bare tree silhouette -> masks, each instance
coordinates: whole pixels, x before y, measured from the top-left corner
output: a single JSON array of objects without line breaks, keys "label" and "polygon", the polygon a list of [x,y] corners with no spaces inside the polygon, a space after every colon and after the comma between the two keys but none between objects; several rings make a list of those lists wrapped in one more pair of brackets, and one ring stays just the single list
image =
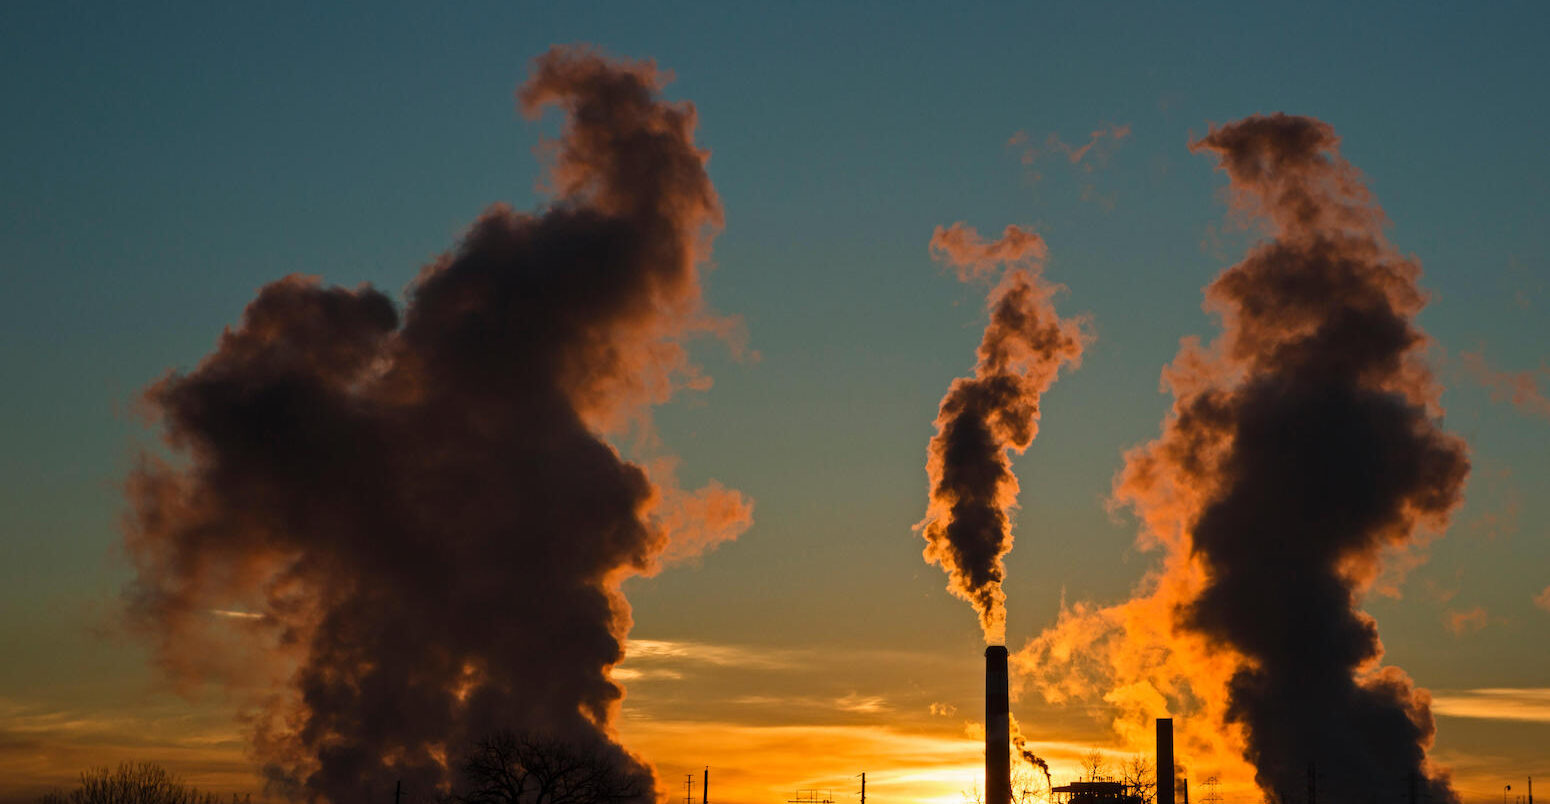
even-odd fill
[{"label": "bare tree silhouette", "polygon": [[[132,763],[125,762],[112,770],[102,767],[82,772],[80,785],[74,790],[48,793],[38,799],[38,804],[221,804],[225,799],[213,793],[203,793],[183,783],[181,779],[160,766],[150,762]],[[233,794],[230,800],[235,804],[249,800]]]},{"label": "bare tree silhouette", "polygon": [[1104,755],[1094,748],[1081,758],[1081,767],[1088,781],[1096,781],[1107,777],[1108,768]]},{"label": "bare tree silhouette", "polygon": [[500,731],[480,740],[466,757],[461,768],[462,788],[449,799],[457,804],[603,804],[638,801],[651,797],[654,793],[645,778],[631,768],[621,766],[617,759],[599,748],[584,747],[535,732]]},{"label": "bare tree silhouette", "polygon": [[1033,767],[1025,765],[1021,765],[1014,768],[1011,774],[1012,798],[1013,804],[1038,804],[1049,800],[1050,788],[1045,775],[1035,771]]},{"label": "bare tree silhouette", "polygon": [[1139,798],[1142,804],[1154,804],[1156,796],[1156,778],[1154,763],[1139,753],[1120,763],[1120,779],[1127,787],[1130,794]]}]

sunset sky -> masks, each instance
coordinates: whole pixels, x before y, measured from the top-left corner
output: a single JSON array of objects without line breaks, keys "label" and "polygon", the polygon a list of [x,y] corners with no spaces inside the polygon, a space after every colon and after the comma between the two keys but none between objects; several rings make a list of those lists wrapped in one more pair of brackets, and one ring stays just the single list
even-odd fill
[{"label": "sunset sky", "polygon": [[[628,691],[615,721],[618,742],[654,766],[661,796],[682,797],[684,776],[710,766],[712,802],[776,804],[814,787],[852,804],[864,771],[869,802],[958,804],[982,774],[983,638],[973,608],[947,592],[944,572],[923,560],[927,444],[949,383],[972,372],[986,319],[986,283],[964,282],[929,248],[934,230],[962,221],[990,240],[1014,224],[1043,237],[1059,315],[1083,318],[1092,340],[1044,393],[1037,440],[1013,462],[1021,490],[1006,575],[1006,642],[1014,655],[1012,716],[1061,784],[1094,747],[1117,760],[1151,748],[1115,733],[1113,699],[1049,700],[1016,670],[1016,654],[1074,607],[1121,604],[1162,565],[1132,512],[1111,499],[1126,451],[1157,438],[1173,399],[1158,381],[1188,335],[1213,340],[1222,322],[1202,308],[1202,289],[1262,236],[1261,224],[1233,211],[1216,158],[1188,148],[1217,125],[1279,111],[1327,122],[1387,216],[1389,242],[1421,265],[1427,357],[1441,385],[1442,429],[1467,441],[1471,473],[1449,528],[1391,556],[1361,606],[1376,618],[1387,662],[1430,691],[1438,734],[1431,753],[1467,804],[1487,804],[1550,767],[1550,159],[1547,155],[1550,7],[1532,3],[1203,4],[946,4],[38,3],[0,8],[0,78],[8,119],[0,129],[0,540],[0,803],[27,801],[94,765],[157,760],[206,790],[261,791],[235,697],[216,684],[177,687],[125,625],[127,485],[140,450],[162,450],[141,391],[172,372],[193,370],[264,285],[298,272],[347,289],[368,283],[395,300],[494,203],[542,213],[559,112],[527,120],[514,95],[552,45],[585,44],[671,72],[666,99],[691,102],[724,218],[703,283],[709,310],[740,319],[747,347],[711,336],[689,340],[689,356],[713,382],[653,409],[651,437],[611,439],[626,456],[676,457],[676,483],[694,490],[713,480],[753,501],[752,524],[735,539],[622,585],[634,619],[615,679]],[[1217,775],[1228,804],[1259,802],[1244,768],[1187,764],[1194,800]]]}]

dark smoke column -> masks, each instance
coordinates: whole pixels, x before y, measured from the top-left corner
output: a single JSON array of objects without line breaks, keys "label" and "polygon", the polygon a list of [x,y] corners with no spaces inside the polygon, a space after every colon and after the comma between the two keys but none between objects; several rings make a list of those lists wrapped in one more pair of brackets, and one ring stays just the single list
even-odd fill
[{"label": "dark smoke column", "polygon": [[1010,740],[1008,652],[1004,646],[995,645],[986,648],[985,693],[986,718],[985,723],[985,804],[1011,804],[1010,761]]},{"label": "dark smoke column", "polygon": [[497,204],[473,223],[456,248],[421,270],[402,309],[370,286],[347,290],[295,275],[267,285],[193,372],[171,374],[146,392],[177,463],[146,456],[127,482],[132,508],[125,542],[138,574],[128,592],[133,619],[165,670],[181,681],[222,683],[249,706],[244,717],[272,788],[290,798],[339,803],[388,800],[399,780],[410,800],[431,800],[466,746],[497,728],[531,730],[569,744],[652,787],[650,768],[614,741],[612,726],[623,692],[608,671],[621,660],[632,617],[620,583],[738,534],[751,521],[749,502],[715,484],[689,493],[627,458],[605,437],[645,424],[650,408],[684,385],[704,387],[681,345],[689,335],[723,327],[703,306],[699,269],[722,213],[693,134],[694,107],[663,101],[655,65],[613,61],[587,50],[556,49],[541,57],[519,98],[530,117],[555,106],[567,114],[550,179],[557,194],[547,208],[528,215]]},{"label": "dark smoke column", "polygon": [[987,644],[1005,642],[1004,558],[1013,546],[1012,517],[1019,488],[1008,453],[1026,451],[1038,433],[1041,396],[1056,380],[1063,364],[1078,365],[1087,336],[1081,319],[1060,319],[1050,299],[1059,288],[1045,282],[1037,270],[1046,248],[1037,234],[1009,225],[1000,240],[984,243],[974,230],[961,224],[935,230],[931,243],[933,255],[955,267],[962,281],[991,277],[999,263],[1009,266],[989,295],[990,320],[983,333],[974,375],[954,380],[939,406],[936,434],[928,446],[927,470],[930,496],[926,516],[917,526],[928,543],[922,555],[949,573],[949,590],[975,607]]},{"label": "dark smoke column", "polygon": [[1274,114],[1218,127],[1191,147],[1218,157],[1240,210],[1263,219],[1269,236],[1206,288],[1207,306],[1223,320],[1224,334],[1209,350],[1189,343],[1167,376],[1177,398],[1161,439],[1132,455],[1116,493],[1145,513],[1172,504],[1158,489],[1181,489],[1173,498],[1201,500],[1188,525],[1194,556],[1205,568],[1205,586],[1180,611],[1181,625],[1243,659],[1228,685],[1227,718],[1243,726],[1257,782],[1275,801],[1302,801],[1308,764],[1317,764],[1320,799],[1327,804],[1356,804],[1397,796],[1413,773],[1425,780],[1427,801],[1455,801],[1444,774],[1426,762],[1435,729],[1425,696],[1400,669],[1380,665],[1383,651],[1374,619],[1360,609],[1361,598],[1376,578],[1384,550],[1405,546],[1419,528],[1442,529],[1458,504],[1469,467],[1465,443],[1440,429],[1439,387],[1421,358],[1427,339],[1413,320],[1425,303],[1418,264],[1397,252],[1383,236],[1383,218],[1356,170],[1339,156],[1334,129],[1318,120]]}]

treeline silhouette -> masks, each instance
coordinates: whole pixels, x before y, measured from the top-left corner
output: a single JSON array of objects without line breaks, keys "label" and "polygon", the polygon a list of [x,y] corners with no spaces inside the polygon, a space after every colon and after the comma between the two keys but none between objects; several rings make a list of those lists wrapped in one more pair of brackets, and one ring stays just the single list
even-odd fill
[{"label": "treeline silhouette", "polygon": [[[126,762],[111,770],[104,766],[81,773],[79,786],[69,791],[57,791],[46,794],[38,799],[38,804],[225,804],[228,798],[211,793],[202,793],[159,765],[147,762],[133,763]],[[250,797],[232,794],[229,800],[232,804],[250,804]]]},{"label": "treeline silhouette", "polygon": [[[655,796],[649,780],[629,766],[625,766],[602,745],[585,745],[569,742],[541,732],[501,730],[476,741],[457,764],[457,777],[451,791],[395,791],[406,802],[430,802],[434,804],[627,804],[631,802],[650,802]],[[83,772],[75,790],[49,792],[36,800],[40,804],[252,804],[250,795],[203,793],[156,763],[125,763],[114,769],[103,767]]]}]

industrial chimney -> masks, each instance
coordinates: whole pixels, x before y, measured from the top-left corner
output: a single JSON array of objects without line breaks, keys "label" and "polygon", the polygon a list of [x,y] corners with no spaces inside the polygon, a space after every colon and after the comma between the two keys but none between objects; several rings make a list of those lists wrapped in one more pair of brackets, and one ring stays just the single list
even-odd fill
[{"label": "industrial chimney", "polygon": [[1171,718],[1157,718],[1156,723],[1156,750],[1155,771],[1157,796],[1156,800],[1157,804],[1175,804],[1175,780],[1176,776],[1173,753],[1173,731]]},{"label": "industrial chimney", "polygon": [[986,666],[985,677],[986,688],[985,697],[986,710],[985,729],[985,804],[1011,804],[1008,671],[1008,652],[1005,646],[989,646],[985,651]]}]

